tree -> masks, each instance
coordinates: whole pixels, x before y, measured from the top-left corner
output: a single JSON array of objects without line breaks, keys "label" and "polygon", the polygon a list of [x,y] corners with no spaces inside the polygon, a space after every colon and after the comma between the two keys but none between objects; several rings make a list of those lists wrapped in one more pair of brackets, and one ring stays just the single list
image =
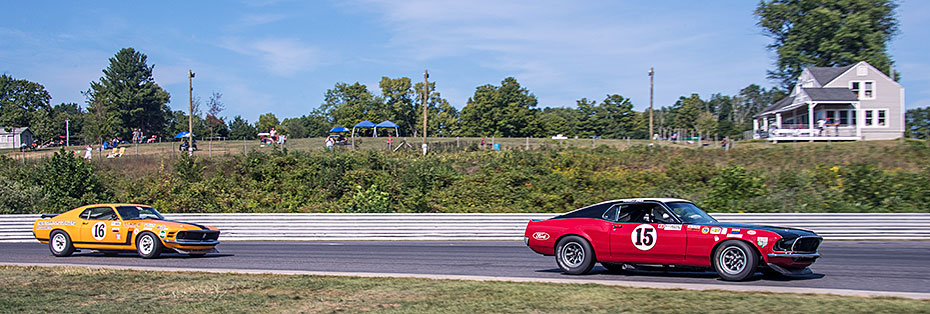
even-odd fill
[{"label": "tree", "polygon": [[892,77],[897,78],[897,73],[892,74],[888,72],[893,63],[887,52],[887,44],[897,32],[897,22],[894,12],[898,5],[890,0],[771,0],[760,2],[754,13],[759,19],[758,24],[774,42],[768,46],[777,53],[776,69],[768,72],[770,78],[779,80],[783,87],[790,90],[804,67],[811,66],[845,66],[864,60]]},{"label": "tree", "polygon": [[91,88],[84,93],[88,100],[88,110],[91,114],[91,122],[88,126],[95,137],[109,137],[114,136],[129,137],[133,128],[141,128],[145,133],[165,135],[167,123],[171,112],[167,105],[170,99],[170,95],[155,82],[152,75],[154,65],[150,66],[146,64],[147,56],[130,48],[123,48],[113,57],[109,59],[109,66],[103,70],[104,75],[100,78],[99,82],[91,82]]},{"label": "tree", "polygon": [[229,128],[230,128],[229,135],[230,139],[247,139],[245,140],[255,139],[257,136],[257,131],[255,127],[248,123],[248,121],[237,115],[233,119],[231,123],[230,121]]},{"label": "tree", "polygon": [[629,99],[617,94],[607,96],[597,109],[596,117],[598,122],[601,126],[602,133],[597,134],[609,138],[621,138],[633,135],[633,130],[635,126],[635,116],[632,109],[633,105]]},{"label": "tree", "polygon": [[906,115],[906,131],[905,136],[909,138],[930,139],[930,107],[925,107],[923,108],[918,108],[907,110]]},{"label": "tree", "polygon": [[673,125],[675,128],[688,129],[694,129],[696,121],[702,111],[701,109],[705,107],[705,103],[698,94],[694,93],[689,97],[681,96],[672,109],[674,112],[674,120]]},{"label": "tree", "polygon": [[225,109],[225,105],[221,102],[222,94],[219,92],[214,91],[211,96],[207,104],[208,108],[207,114],[205,118],[205,122],[210,131],[211,137],[215,136],[215,134],[219,134],[220,136],[224,136],[228,135],[228,130],[225,123],[218,115]]},{"label": "tree", "polygon": [[[382,95],[384,99],[384,104],[380,106],[381,110],[380,115],[386,120],[390,120],[398,124],[401,129],[401,133],[410,134],[419,126],[417,117],[422,118],[422,107],[419,111],[415,108],[420,105],[419,101],[415,101],[413,97],[422,94],[422,83],[418,83],[416,93],[412,88],[410,78],[405,77],[394,79],[383,76],[378,86],[382,89]],[[379,119],[376,121],[372,120],[375,124],[383,120]]]},{"label": "tree", "polygon": [[41,84],[24,80],[15,79],[12,77],[4,74],[0,76],[0,127],[6,128],[19,127],[32,127],[34,116],[37,111],[46,110],[45,115],[51,108],[48,103],[52,98]]},{"label": "tree", "polygon": [[330,118],[333,125],[339,125],[350,127],[364,120],[368,120],[377,123],[384,119],[385,117],[380,107],[381,101],[370,92],[365,85],[357,82],[351,85],[344,83],[336,83],[333,89],[329,89],[325,94],[324,101],[320,108],[320,112]]},{"label": "tree", "polygon": [[521,137],[533,135],[531,123],[535,117],[537,101],[536,97],[525,88],[521,87],[517,80],[512,77],[504,78],[499,87],[490,84],[477,87],[474,96],[470,97],[466,106],[461,112],[461,134],[467,136],[481,136],[485,135],[511,137]]},{"label": "tree", "polygon": [[269,132],[273,128],[277,129],[281,124],[279,120],[274,114],[269,112],[270,113],[263,114],[259,116],[259,119],[255,126],[258,131],[263,132]]},{"label": "tree", "polygon": [[[436,90],[436,82],[429,82],[429,98],[427,101],[427,113],[429,118],[427,120],[427,128],[429,136],[453,136],[457,134],[459,129],[459,112],[445,99],[441,97],[441,93]],[[414,128],[415,132],[407,134],[422,134],[423,109],[422,101],[424,94],[423,82],[416,83],[413,89],[417,98],[421,101],[416,102],[413,111],[415,114],[415,120],[420,122],[414,124]]]}]

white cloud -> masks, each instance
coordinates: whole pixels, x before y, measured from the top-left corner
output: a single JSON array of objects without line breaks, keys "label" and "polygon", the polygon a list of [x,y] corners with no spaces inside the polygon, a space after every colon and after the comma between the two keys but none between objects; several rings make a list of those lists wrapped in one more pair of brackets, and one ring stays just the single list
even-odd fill
[{"label": "white cloud", "polygon": [[321,63],[321,54],[319,50],[296,39],[282,38],[269,38],[250,41],[245,41],[235,38],[228,38],[220,44],[221,47],[244,55],[256,57],[263,63],[267,71],[273,74],[281,76],[292,76],[300,72],[310,70],[317,66]]}]

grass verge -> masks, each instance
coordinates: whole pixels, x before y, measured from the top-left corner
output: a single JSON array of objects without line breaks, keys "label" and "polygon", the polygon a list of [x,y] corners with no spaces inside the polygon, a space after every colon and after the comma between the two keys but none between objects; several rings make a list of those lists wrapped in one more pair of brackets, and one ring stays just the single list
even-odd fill
[{"label": "grass verge", "polygon": [[583,284],[553,284],[414,279],[198,273],[156,272],[94,269],[74,267],[28,267],[0,266],[0,312],[10,313],[87,312],[163,312],[170,313],[193,312],[300,312],[473,313],[613,313],[775,312],[858,313],[930,313],[930,301],[889,298],[872,298],[787,294],[642,289]]}]

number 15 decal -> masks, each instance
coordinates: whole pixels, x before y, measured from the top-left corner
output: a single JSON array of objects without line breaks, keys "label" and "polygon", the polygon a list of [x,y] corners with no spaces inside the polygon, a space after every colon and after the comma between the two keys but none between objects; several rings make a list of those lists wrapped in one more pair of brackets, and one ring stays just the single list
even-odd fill
[{"label": "number 15 decal", "polygon": [[648,224],[641,224],[634,228],[631,234],[631,240],[634,246],[638,249],[644,251],[650,250],[654,246],[657,241],[657,236],[656,229],[652,225]]}]

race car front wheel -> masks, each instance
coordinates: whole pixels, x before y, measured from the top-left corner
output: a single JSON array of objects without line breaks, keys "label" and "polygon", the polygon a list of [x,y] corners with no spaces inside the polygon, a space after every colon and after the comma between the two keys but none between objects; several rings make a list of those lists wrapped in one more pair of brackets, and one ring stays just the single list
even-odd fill
[{"label": "race car front wheel", "polygon": [[161,241],[152,233],[148,232],[144,232],[138,236],[137,241],[136,239],[137,252],[141,257],[146,259],[155,258],[159,256],[163,248]]},{"label": "race car front wheel", "polygon": [[559,240],[556,246],[556,260],[559,267],[562,271],[568,274],[577,275],[584,274],[590,271],[593,267],[596,261],[591,245],[584,239],[578,236],[568,236]]},{"label": "race car front wheel", "polygon": [[718,247],[713,256],[713,263],[716,271],[722,279],[730,281],[739,281],[744,280],[752,276],[757,268],[758,260],[756,253],[749,245],[744,242],[735,240],[731,240],[725,242]]},{"label": "race car front wheel", "polygon": [[49,243],[49,247],[51,252],[54,256],[61,257],[71,256],[75,249],[71,240],[69,236],[66,232],[60,230],[56,230],[51,233]]}]

